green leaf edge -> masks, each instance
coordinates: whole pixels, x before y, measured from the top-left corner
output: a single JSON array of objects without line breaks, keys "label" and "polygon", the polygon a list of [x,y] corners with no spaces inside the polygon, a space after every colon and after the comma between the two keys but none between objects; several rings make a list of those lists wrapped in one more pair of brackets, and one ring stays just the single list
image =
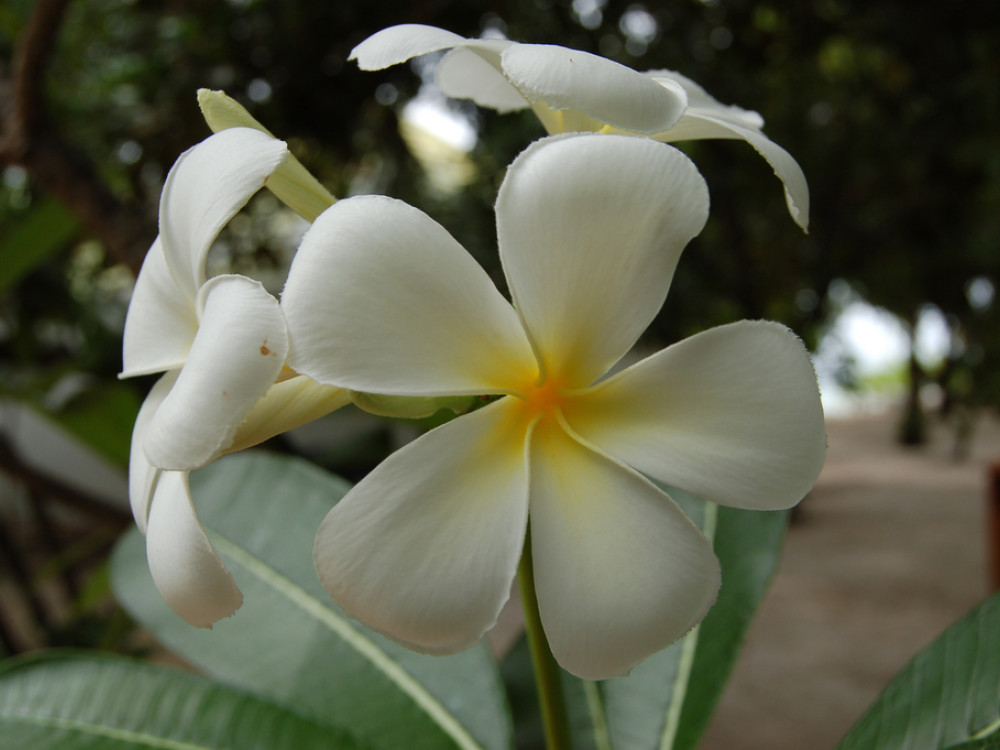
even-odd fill
[{"label": "green leaf edge", "polygon": [[[703,717],[691,719],[686,712],[690,678],[698,659],[698,640],[708,620],[724,616],[712,608],[705,620],[674,645],[683,649],[674,683],[675,696],[680,685],[680,700],[671,700],[664,714],[664,722],[658,743],[649,745],[655,750],[691,750],[707,727],[715,706],[722,697],[722,689],[712,692]],[[582,681],[564,674],[564,688],[569,692],[582,688],[589,728],[577,736],[585,737],[595,750],[615,750],[599,682]],[[702,505],[701,516],[696,522],[708,540],[715,544],[720,528],[720,515],[724,512],[728,514],[761,513],[724,507],[668,488],[675,500],[683,496]],[[771,532],[776,534],[777,549],[767,577],[762,585],[765,591],[769,587],[781,558],[780,552],[787,530],[789,514],[788,510],[769,512],[785,520]],[[739,643],[743,641],[747,627],[761,602],[761,598],[757,598],[753,609],[746,617]],[[721,680],[723,686],[736,663],[733,658]],[[685,513],[692,517],[692,508],[682,503]]]},{"label": "green leaf edge", "polygon": [[[671,750],[675,744],[687,695],[687,690],[694,664],[701,627],[700,622],[683,640],[681,657],[671,694],[673,696],[667,708],[665,725],[659,746],[660,750]],[[702,532],[706,538],[714,544],[718,527],[719,505],[705,501]]]},{"label": "green leaf edge", "polygon": [[[877,719],[883,715],[885,706],[897,698],[897,693],[915,681],[913,675],[921,669],[925,661],[932,658],[937,649],[946,648],[957,639],[959,643],[972,631],[980,632],[991,622],[1000,622],[1000,592],[989,597],[950,626],[909,661],[906,666],[895,675],[886,687],[837,745],[837,750],[848,750],[861,746],[858,742],[871,732],[870,725],[874,723],[876,728],[882,725]],[[1000,747],[1000,706],[994,705],[994,718],[989,723],[970,733],[968,737],[938,738],[938,747],[944,750],[985,750]],[[907,744],[884,744],[879,730],[880,741],[874,748],[910,747],[908,737]],[[904,703],[910,707],[911,714],[913,709],[911,701]],[[995,690],[1000,695],[1000,683]]]}]

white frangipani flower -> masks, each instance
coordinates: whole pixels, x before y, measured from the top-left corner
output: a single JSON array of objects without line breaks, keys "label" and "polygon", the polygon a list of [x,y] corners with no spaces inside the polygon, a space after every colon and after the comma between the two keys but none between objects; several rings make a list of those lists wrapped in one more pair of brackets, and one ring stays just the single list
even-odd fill
[{"label": "white frangipani flower", "polygon": [[136,282],[125,325],[122,377],[165,372],[144,401],[134,428],[130,461],[130,498],[136,523],[147,538],[147,557],[155,583],[171,608],[192,624],[205,627],[236,610],[242,602],[242,594],[211,545],[194,511],[186,474],[226,452],[258,442],[346,403],[349,397],[340,389],[321,385],[283,369],[288,348],[285,323],[277,300],[257,281],[237,274],[206,279],[205,265],[208,252],[220,230],[287,158],[286,144],[260,131],[236,127],[212,136],[180,156],[167,177],[160,202],[160,233],[149,251]]},{"label": "white frangipani flower", "polygon": [[720,572],[709,542],[648,476],[715,502],[751,509],[787,508],[800,500],[817,477],[825,452],[823,415],[810,358],[799,340],[782,325],[745,321],[706,331],[609,376],[609,371],[633,345],[662,305],[682,247],[701,230],[708,212],[708,190],[693,164],[677,150],[649,139],[585,135],[545,139],[529,147],[509,168],[496,204],[499,250],[513,303],[508,303],[469,254],[439,225],[418,210],[390,198],[371,196],[343,199],[318,218],[301,243],[281,299],[290,335],[289,363],[320,382],[387,396],[497,395],[501,398],[420,437],[385,460],[330,511],[316,537],[314,559],[322,584],[350,615],[419,651],[452,653],[477,641],[494,623],[506,599],[525,543],[528,520],[538,602],[545,634],[560,665],[585,679],[615,676],[681,636],[702,618],[716,597]]},{"label": "white frangipani flower", "polygon": [[763,120],[758,113],[719,103],[692,81],[676,72],[663,70],[641,73],[603,57],[555,45],[526,44],[494,39],[468,39],[438,28],[408,23],[383,29],[355,47],[350,56],[365,70],[381,69],[433,51],[450,50],[437,67],[437,83],[447,96],[471,100],[482,106],[505,112],[531,107],[549,134],[581,131],[641,135],[665,142],[701,139],[742,139],[749,143],[771,166],[782,181],[789,212],[803,230],[808,230],[809,194],[806,178],[792,155],[762,134]]}]

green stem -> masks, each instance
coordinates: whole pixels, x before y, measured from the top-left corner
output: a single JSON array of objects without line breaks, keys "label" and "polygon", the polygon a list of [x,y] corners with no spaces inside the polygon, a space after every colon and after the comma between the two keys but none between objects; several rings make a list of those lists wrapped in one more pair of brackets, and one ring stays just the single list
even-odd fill
[{"label": "green stem", "polygon": [[531,550],[530,527],[520,563],[518,577],[525,623],[533,665],[548,750],[571,750],[572,745],[561,678],[561,670],[552,654],[542,627],[535,588]]}]

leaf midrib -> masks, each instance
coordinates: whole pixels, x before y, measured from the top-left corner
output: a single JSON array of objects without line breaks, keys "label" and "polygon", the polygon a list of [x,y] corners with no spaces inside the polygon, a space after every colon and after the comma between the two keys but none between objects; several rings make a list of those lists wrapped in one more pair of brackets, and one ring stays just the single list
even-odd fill
[{"label": "leaf midrib", "polygon": [[264,583],[270,586],[334,633],[363,657],[367,659],[419,707],[463,750],[485,750],[443,705],[419,682],[347,621],[291,580],[264,564],[249,551],[217,533],[211,533],[212,541],[219,551],[229,556]]},{"label": "leaf midrib", "polygon": [[[682,647],[682,654],[667,711],[665,725],[659,746],[660,750],[672,750],[674,746],[693,665],[699,637],[700,623],[685,637]],[[702,533],[714,546],[718,517],[718,504],[705,501]]]},{"label": "leaf midrib", "polygon": [[99,736],[140,745],[159,750],[230,750],[229,748],[196,744],[154,736],[143,732],[133,731],[96,723],[47,715],[23,714],[9,714],[1,718],[3,722],[18,722],[29,725],[68,730],[91,736]]}]

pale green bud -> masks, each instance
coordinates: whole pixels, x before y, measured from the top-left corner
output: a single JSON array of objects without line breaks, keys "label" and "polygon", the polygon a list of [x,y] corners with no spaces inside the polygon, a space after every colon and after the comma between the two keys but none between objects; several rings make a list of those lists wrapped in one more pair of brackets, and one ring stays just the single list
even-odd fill
[{"label": "pale green bud", "polygon": [[358,407],[377,416],[413,419],[429,417],[442,409],[449,409],[457,414],[461,414],[471,410],[475,403],[476,396],[413,397],[393,396],[352,392],[351,399]]},{"label": "pale green bud", "polygon": [[[308,221],[312,221],[337,200],[305,168],[294,155],[290,156],[268,179],[265,186],[285,204]],[[208,126],[215,132],[235,127],[245,127],[255,129],[275,137],[241,105],[222,91],[199,89],[197,93],[199,106]]]}]

